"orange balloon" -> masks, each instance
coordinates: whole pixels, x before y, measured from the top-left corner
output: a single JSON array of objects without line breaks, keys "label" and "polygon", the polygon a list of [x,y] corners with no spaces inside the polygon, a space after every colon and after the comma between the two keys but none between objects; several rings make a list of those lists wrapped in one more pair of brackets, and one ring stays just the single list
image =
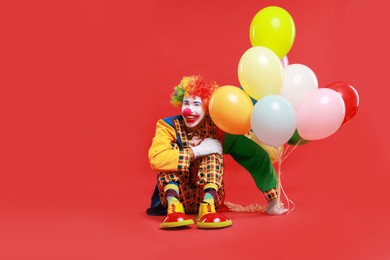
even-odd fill
[{"label": "orange balloon", "polygon": [[209,110],[211,118],[218,127],[225,132],[232,134],[245,134],[249,131],[251,127],[250,123],[250,119],[253,108],[253,104],[250,98],[243,90],[239,88],[234,86],[226,85],[227,86],[222,86],[215,91],[211,97],[209,103]]}]

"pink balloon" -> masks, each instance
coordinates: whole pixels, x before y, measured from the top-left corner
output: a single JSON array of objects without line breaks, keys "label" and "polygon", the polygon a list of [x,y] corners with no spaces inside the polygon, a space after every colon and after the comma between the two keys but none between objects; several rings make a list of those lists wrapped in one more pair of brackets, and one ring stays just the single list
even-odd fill
[{"label": "pink balloon", "polygon": [[287,55],[285,56],[281,59],[282,67],[285,68],[289,65],[289,61]]},{"label": "pink balloon", "polygon": [[317,140],[325,138],[336,132],[341,126],[345,116],[345,108],[344,101],[337,92],[331,89],[324,88],[320,88],[310,93],[307,97],[304,98],[297,111],[297,129],[300,136],[306,140]]}]

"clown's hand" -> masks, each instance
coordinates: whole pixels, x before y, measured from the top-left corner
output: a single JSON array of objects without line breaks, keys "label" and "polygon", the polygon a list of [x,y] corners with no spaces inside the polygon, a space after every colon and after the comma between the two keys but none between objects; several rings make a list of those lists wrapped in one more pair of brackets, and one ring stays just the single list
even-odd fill
[{"label": "clown's hand", "polygon": [[193,149],[194,156],[195,158],[204,156],[212,154],[217,154],[222,155],[223,149],[221,143],[216,139],[211,138],[207,138],[203,140],[199,145],[191,147],[192,151]]}]

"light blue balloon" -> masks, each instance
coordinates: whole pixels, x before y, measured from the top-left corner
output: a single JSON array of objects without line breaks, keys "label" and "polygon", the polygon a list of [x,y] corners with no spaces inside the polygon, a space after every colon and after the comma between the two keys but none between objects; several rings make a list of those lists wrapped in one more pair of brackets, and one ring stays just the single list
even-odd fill
[{"label": "light blue balloon", "polygon": [[254,134],[258,139],[267,145],[276,147],[285,144],[293,135],[296,128],[296,113],[294,108],[287,99],[279,95],[268,95],[258,100],[255,105],[251,115],[251,127]]}]

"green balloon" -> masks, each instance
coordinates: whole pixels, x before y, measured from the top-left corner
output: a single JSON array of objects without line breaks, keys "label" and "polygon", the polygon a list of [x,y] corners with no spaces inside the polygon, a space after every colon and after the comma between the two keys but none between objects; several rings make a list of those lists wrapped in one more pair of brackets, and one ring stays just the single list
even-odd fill
[{"label": "green balloon", "polygon": [[[297,130],[296,129],[292,137],[289,139],[288,144],[290,145],[302,145],[310,142],[307,140],[302,139],[299,134]],[[299,141],[299,144],[298,143]]]}]

